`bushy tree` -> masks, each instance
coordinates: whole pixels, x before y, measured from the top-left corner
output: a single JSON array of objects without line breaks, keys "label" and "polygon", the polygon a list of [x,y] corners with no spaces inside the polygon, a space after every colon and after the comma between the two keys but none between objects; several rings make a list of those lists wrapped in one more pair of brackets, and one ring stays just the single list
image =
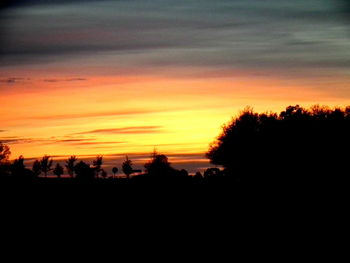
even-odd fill
[{"label": "bushy tree", "polygon": [[171,166],[170,162],[168,160],[167,156],[162,154],[158,154],[155,150],[151,156],[151,160],[147,162],[144,166],[146,169],[147,174],[152,175],[158,176],[160,175],[164,176],[168,175],[172,175],[175,171]]},{"label": "bushy tree", "polygon": [[59,179],[61,176],[64,172],[64,168],[58,163],[57,163],[53,171],[53,172]]},{"label": "bushy tree", "polygon": [[122,168],[123,172],[127,177],[128,179],[130,176],[133,172],[132,161],[128,159],[128,156],[126,156],[126,160],[122,163]]},{"label": "bushy tree", "polygon": [[74,168],[76,174],[76,178],[79,179],[86,180],[90,180],[94,178],[95,176],[94,169],[90,168],[90,165],[82,161],[81,161],[77,163]]},{"label": "bushy tree", "polygon": [[269,176],[300,175],[343,174],[347,168],[346,164],[350,158],[348,149],[350,145],[350,107],[344,109],[338,108],[331,109],[317,105],[307,109],[297,105],[288,107],[279,114],[275,113],[256,113],[250,108],[245,109],[238,117],[232,119],[230,123],[224,126],[222,132],[211,145],[207,155],[212,164],[225,166],[225,174],[234,174],[239,176],[248,175],[252,178],[256,176],[264,177]]}]

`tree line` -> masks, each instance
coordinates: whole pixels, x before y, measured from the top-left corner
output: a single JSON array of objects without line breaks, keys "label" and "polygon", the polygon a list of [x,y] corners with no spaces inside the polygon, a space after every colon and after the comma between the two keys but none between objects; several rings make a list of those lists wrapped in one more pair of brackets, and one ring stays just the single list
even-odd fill
[{"label": "tree line", "polygon": [[[108,178],[108,174],[106,170],[102,168],[103,164],[103,156],[99,155],[90,163],[80,160],[74,155],[69,157],[65,162],[64,166],[57,162],[54,166],[54,161],[51,156],[45,155],[40,159],[35,160],[32,165],[31,169],[26,168],[24,156],[20,156],[16,159],[12,161],[8,160],[11,154],[9,146],[4,144],[0,143],[0,176],[11,176],[19,178],[36,178],[40,177],[47,178],[49,173],[54,174],[58,179],[66,172],[70,178],[85,179]],[[170,176],[183,175],[188,177],[188,172],[183,169],[179,171],[172,167],[166,155],[160,154],[155,151],[148,162],[144,164],[145,171],[142,175],[162,176],[160,175]],[[142,170],[135,170],[133,167],[133,163],[127,155],[121,166],[121,170],[128,180],[133,173],[142,174]],[[111,168],[112,176],[109,178],[116,179],[119,171],[120,170],[116,167]]]}]

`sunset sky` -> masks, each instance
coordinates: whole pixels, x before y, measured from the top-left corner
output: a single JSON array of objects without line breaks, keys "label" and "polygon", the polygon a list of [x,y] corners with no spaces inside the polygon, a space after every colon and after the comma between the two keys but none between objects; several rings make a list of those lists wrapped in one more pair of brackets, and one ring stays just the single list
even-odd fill
[{"label": "sunset sky", "polygon": [[348,1],[333,0],[116,0],[52,0],[8,1],[0,10],[0,141],[10,145],[13,159],[21,155],[32,159],[47,154],[58,158],[73,154],[87,157],[102,153],[111,163],[127,154],[142,162],[156,146],[158,151],[169,155],[171,162],[192,172],[208,165],[204,156],[209,144],[221,132],[221,126],[248,105],[259,111],[279,111],[291,104],[306,106],[321,104],[344,106],[350,104],[350,9]]}]

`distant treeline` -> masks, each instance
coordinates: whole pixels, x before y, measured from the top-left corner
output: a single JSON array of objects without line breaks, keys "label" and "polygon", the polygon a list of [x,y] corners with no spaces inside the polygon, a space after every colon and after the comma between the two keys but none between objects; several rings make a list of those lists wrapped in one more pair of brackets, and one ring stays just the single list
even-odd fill
[{"label": "distant treeline", "polygon": [[[250,107],[243,110],[238,117],[233,118],[231,122],[224,126],[222,132],[211,145],[206,155],[214,165],[218,165],[223,168],[208,168],[203,175],[199,172],[191,177],[198,181],[216,178],[232,182],[252,181],[259,182],[277,182],[281,180],[314,180],[318,178],[333,180],[348,178],[350,171],[350,107],[340,108],[330,108],[326,106],[313,106],[307,109],[298,105],[290,106],[278,114],[272,112],[256,114]],[[119,171],[118,167],[113,167],[110,174],[103,168],[103,157],[99,156],[90,164],[78,159],[75,155],[66,160],[64,168],[57,162],[55,166],[51,157],[46,155],[34,162],[31,169],[25,167],[23,155],[13,161],[8,161],[11,153],[9,146],[0,143],[0,177],[5,178],[17,178],[21,179],[44,178],[51,172],[59,178],[63,175],[65,168],[69,177],[83,180],[106,179],[116,179]],[[179,170],[173,168],[165,155],[154,152],[148,162],[144,166],[146,171],[134,170],[132,162],[127,156],[120,169],[125,175],[126,180],[132,177],[153,179],[160,181],[165,178],[173,180],[191,178],[185,169]]]}]

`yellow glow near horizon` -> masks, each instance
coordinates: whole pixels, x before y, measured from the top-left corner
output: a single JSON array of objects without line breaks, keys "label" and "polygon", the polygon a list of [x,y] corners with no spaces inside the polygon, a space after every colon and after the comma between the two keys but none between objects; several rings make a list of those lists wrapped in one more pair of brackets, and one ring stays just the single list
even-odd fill
[{"label": "yellow glow near horizon", "polygon": [[[205,153],[209,145],[220,132],[222,125],[246,106],[251,106],[257,111],[280,111],[289,105],[298,104],[309,106],[313,104],[342,105],[348,104],[348,100],[316,88],[305,80],[292,81],[275,77],[250,77],[248,73],[238,77],[190,77],[182,78],[150,75],[118,77],[108,76],[90,76],[85,79],[80,79],[69,76],[57,76],[37,74],[33,73],[31,79],[8,85],[0,98],[1,108],[1,130],[0,137],[11,145],[12,159],[22,154],[26,157],[38,157],[44,154],[55,155],[70,155],[121,154],[149,152],[156,146],[160,152],[175,153]],[[332,83],[334,88],[341,87],[346,80]]]}]

